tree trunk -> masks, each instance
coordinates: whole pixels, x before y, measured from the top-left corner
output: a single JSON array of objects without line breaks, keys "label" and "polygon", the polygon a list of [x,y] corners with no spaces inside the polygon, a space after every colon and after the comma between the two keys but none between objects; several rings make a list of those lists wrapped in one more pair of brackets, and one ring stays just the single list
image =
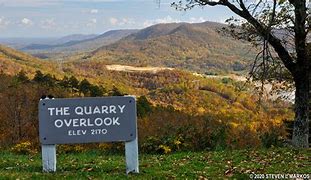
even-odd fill
[{"label": "tree trunk", "polygon": [[309,87],[310,82],[311,72],[306,71],[303,73],[299,73],[300,75],[295,77],[296,92],[295,95],[295,120],[294,124],[292,142],[295,147],[300,148],[308,148],[309,146],[309,141],[308,143],[309,135],[309,118],[310,96],[310,85]]}]

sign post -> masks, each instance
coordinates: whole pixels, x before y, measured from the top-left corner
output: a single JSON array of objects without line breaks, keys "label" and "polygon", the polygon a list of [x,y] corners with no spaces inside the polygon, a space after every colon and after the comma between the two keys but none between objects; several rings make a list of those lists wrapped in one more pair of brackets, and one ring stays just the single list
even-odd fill
[{"label": "sign post", "polygon": [[42,145],[42,155],[43,171],[46,172],[55,172],[56,170],[56,145]]},{"label": "sign post", "polygon": [[139,173],[139,169],[138,152],[138,141],[136,136],[135,140],[128,142],[125,143],[125,147],[126,165],[126,173],[128,174],[132,172],[135,173]]},{"label": "sign post", "polygon": [[39,102],[39,123],[40,141],[42,145],[42,150],[43,172],[56,172],[56,144],[63,144],[87,143],[96,142],[125,142],[126,167],[126,173],[139,173],[137,126],[136,102],[134,97],[126,96],[118,97],[90,98],[62,99],[44,99]]}]

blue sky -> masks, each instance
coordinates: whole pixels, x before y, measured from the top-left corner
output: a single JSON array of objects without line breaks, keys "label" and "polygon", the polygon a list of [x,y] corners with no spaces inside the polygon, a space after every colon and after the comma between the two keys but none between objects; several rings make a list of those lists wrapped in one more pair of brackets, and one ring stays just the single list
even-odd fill
[{"label": "blue sky", "polygon": [[161,0],[160,8],[156,0],[0,0],[0,37],[58,37],[73,34],[100,34],[108,30],[116,29],[143,28],[158,23],[183,22],[196,22],[211,21],[222,22],[233,15],[230,11],[221,7],[215,7],[195,8],[186,12],[175,11],[169,4],[175,0]]}]

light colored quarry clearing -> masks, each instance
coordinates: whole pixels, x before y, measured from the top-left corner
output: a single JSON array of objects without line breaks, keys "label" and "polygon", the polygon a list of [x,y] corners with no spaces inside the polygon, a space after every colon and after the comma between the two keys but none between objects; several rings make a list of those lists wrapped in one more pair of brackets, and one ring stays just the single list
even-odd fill
[{"label": "light colored quarry clearing", "polygon": [[223,76],[219,75],[206,75],[197,73],[193,73],[193,75],[200,77],[210,78],[221,79],[226,78],[230,78],[236,81],[243,81],[243,82],[247,81],[247,78],[244,76],[240,76],[233,74]]},{"label": "light colored quarry clearing", "polygon": [[106,65],[106,68],[109,70],[114,71],[118,71],[135,72],[149,72],[156,73],[160,71],[167,70],[172,70],[175,68],[159,67],[138,67],[122,65]]}]

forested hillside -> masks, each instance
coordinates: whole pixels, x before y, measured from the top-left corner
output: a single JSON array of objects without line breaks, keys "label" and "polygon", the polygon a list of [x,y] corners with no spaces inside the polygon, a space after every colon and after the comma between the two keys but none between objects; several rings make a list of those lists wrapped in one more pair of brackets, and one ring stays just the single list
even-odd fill
[{"label": "forested hillside", "polygon": [[[61,68],[53,68],[58,66],[8,48],[2,48],[1,62],[3,62],[0,83],[0,107],[2,107],[0,118],[1,123],[0,140],[0,147],[7,147],[26,141],[34,148],[38,148],[38,124],[37,105],[41,95],[52,95],[57,98],[95,96],[118,96],[126,94],[136,95],[138,103],[138,121],[141,151],[150,152],[164,152],[177,151],[183,149],[210,149],[223,148],[268,147],[283,142],[287,135],[283,121],[292,119],[293,114],[289,104],[282,102],[272,102],[263,99],[258,105],[258,96],[253,93],[253,87],[242,82],[238,82],[228,78],[220,79],[209,79],[199,76],[195,76],[188,72],[179,70],[167,70],[156,72],[127,72],[107,70],[103,62],[89,61],[77,61],[64,63]],[[116,146],[109,146],[106,148],[120,148]]]},{"label": "forested hillside", "polygon": [[53,72],[57,71],[57,64],[52,62],[44,61],[40,59],[34,57],[30,55],[16,50],[2,45],[0,45],[0,71],[3,73],[7,74],[14,75],[18,73],[23,70],[23,71],[27,72],[30,76],[34,75],[35,71],[41,68],[43,72]]},{"label": "forested hillside", "polygon": [[226,25],[210,22],[192,24],[184,23],[158,24],[141,30],[110,45],[100,48],[90,55],[85,57],[85,59],[98,60],[111,63],[115,63],[145,66],[147,65],[156,66],[163,66],[189,70],[204,73],[231,72],[235,71],[239,72],[247,70],[255,55],[253,47],[249,43],[233,39],[229,36],[225,36],[224,33],[220,33]]}]

